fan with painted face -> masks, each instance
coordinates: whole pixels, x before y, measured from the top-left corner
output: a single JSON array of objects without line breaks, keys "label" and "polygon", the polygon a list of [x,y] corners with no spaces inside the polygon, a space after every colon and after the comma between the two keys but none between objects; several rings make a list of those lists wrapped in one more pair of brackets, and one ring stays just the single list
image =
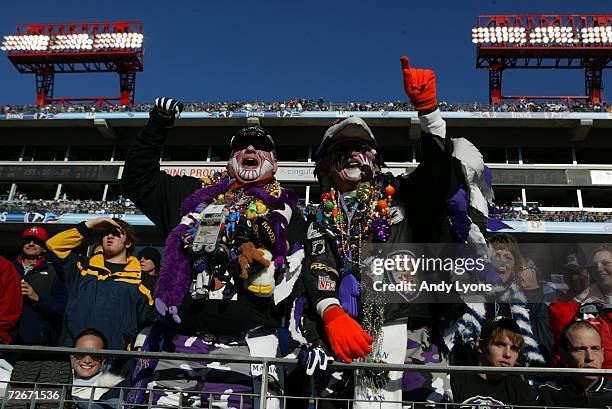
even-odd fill
[{"label": "fan with painted face", "polygon": [[380,171],[380,167],[384,165],[381,155],[378,149],[378,144],[368,125],[359,117],[351,117],[338,122],[328,129],[315,155],[317,162],[316,172],[324,190],[334,187],[341,192],[347,192],[355,190],[360,182],[367,181]]},{"label": "fan with painted face", "polygon": [[278,165],[274,150],[275,148],[273,140],[271,136],[265,129],[255,126],[240,129],[230,142],[231,155],[227,166],[228,172],[239,184],[253,183],[257,184],[270,181],[278,169]]}]

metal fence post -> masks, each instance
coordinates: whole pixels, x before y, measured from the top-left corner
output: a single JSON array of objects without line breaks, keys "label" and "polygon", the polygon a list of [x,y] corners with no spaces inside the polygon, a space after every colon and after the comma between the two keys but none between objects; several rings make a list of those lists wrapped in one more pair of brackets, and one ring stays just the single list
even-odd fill
[{"label": "metal fence post", "polygon": [[263,360],[262,365],[263,363],[262,370],[262,376],[260,394],[260,409],[266,409],[267,405],[267,400],[268,378],[268,364],[267,360]]}]

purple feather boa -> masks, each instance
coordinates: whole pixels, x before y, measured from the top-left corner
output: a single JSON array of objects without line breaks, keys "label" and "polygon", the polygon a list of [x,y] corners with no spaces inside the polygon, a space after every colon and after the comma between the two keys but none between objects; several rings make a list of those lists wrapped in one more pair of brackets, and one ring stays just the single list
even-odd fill
[{"label": "purple feather boa", "polygon": [[223,194],[229,190],[232,180],[227,178],[224,178],[215,184],[195,191],[195,192],[186,198],[181,205],[181,216],[182,216],[195,211],[196,207],[202,203],[210,204],[219,194]]},{"label": "purple feather boa", "polygon": [[[163,263],[155,290],[155,296],[165,302],[168,307],[173,306],[180,307],[180,306],[191,281],[191,270],[190,261],[187,255],[183,250],[182,234],[188,230],[188,226],[179,223],[170,233],[165,244],[165,255]],[[202,203],[211,203],[218,195],[226,192],[231,184],[231,180],[226,178],[213,185],[197,190],[185,199],[181,205],[181,217],[194,211]]]},{"label": "purple feather boa", "polygon": [[182,238],[182,234],[188,230],[188,225],[180,224],[170,232],[165,244],[165,255],[163,263],[155,290],[155,296],[165,302],[168,307],[173,306],[179,307],[191,281],[190,272],[189,260],[182,250],[183,245]]}]

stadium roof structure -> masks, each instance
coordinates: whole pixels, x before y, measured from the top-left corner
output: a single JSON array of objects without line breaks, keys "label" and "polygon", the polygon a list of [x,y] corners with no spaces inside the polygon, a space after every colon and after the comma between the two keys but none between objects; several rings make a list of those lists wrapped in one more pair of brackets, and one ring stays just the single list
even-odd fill
[{"label": "stadium roof structure", "polygon": [[[595,105],[602,104],[602,70],[612,66],[612,14],[584,15],[486,15],[478,16],[476,27],[472,27],[472,41],[477,47],[476,67],[489,70],[489,96],[491,104],[499,104],[505,99],[549,99],[586,100]],[[502,72],[507,69],[585,69],[585,96],[503,96],[502,91]]]},{"label": "stadium roof structure", "polygon": [[[140,21],[43,24],[23,24],[17,26],[15,34],[4,36],[0,50],[7,52],[7,57],[21,74],[36,74],[36,104],[40,106],[50,103],[80,101],[94,101],[102,104],[108,101],[116,101],[122,105],[132,105],[134,100],[136,73],[144,70],[144,57],[142,26]],[[120,96],[115,97],[53,98],[55,73],[92,73],[94,72],[114,72],[120,75]]]}]

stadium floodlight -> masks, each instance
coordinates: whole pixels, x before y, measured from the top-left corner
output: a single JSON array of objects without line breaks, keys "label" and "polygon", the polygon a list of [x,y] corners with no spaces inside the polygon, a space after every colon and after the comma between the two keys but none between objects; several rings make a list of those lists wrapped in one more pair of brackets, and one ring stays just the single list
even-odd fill
[{"label": "stadium floodlight", "polygon": [[93,40],[89,35],[84,33],[77,34],[59,35],[52,38],[50,49],[52,51],[58,52],[62,52],[83,51],[92,49]]},{"label": "stadium floodlight", "polygon": [[[479,45],[493,44],[497,45],[504,44],[515,47],[527,44],[537,44],[543,47],[571,47],[581,44],[592,46],[598,46],[612,44],[612,25],[608,16],[608,25],[601,15],[589,20],[589,26],[583,26],[585,20],[579,20],[579,16],[566,17],[552,16],[541,16],[538,20],[530,16],[507,16],[508,18],[492,20],[489,15],[487,22],[483,25],[479,24],[471,29],[473,43]],[[137,47],[137,42],[128,38],[127,44]]]},{"label": "stadium floodlight", "polygon": [[[138,21],[118,21],[110,22],[43,24],[18,24],[15,33],[1,38],[0,50],[6,52],[8,58],[21,74],[36,74],[36,105],[41,106],[54,102],[79,101],[117,101],[122,105],[133,103],[136,73],[144,70],[142,23]],[[97,98],[54,98],[53,93],[55,75],[63,73],[91,73],[94,72],[113,72],[119,74],[120,84],[120,95],[116,98],[101,97]]]},{"label": "stadium floodlight", "polygon": [[42,51],[47,50],[49,42],[49,37],[44,35],[22,35],[20,36],[4,36],[0,50],[5,51]]},{"label": "stadium floodlight", "polygon": [[97,35],[94,39],[93,46],[94,49],[138,49],[142,48],[143,35],[140,33],[129,32],[131,33],[122,32],[124,33],[105,33]]}]

